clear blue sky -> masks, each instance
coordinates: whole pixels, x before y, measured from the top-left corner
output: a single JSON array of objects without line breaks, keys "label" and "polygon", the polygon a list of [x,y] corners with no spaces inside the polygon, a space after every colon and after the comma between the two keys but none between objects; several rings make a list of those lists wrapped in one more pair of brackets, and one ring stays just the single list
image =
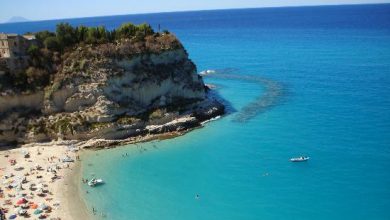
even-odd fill
[{"label": "clear blue sky", "polygon": [[161,12],[216,9],[235,8],[270,7],[290,6],[313,5],[348,4],[377,3],[390,3],[390,0],[186,0],[97,0],[0,0],[0,22],[3,22],[14,16],[21,16],[33,20],[42,20],[63,18],[86,17],[108,15],[133,14],[138,13]]}]

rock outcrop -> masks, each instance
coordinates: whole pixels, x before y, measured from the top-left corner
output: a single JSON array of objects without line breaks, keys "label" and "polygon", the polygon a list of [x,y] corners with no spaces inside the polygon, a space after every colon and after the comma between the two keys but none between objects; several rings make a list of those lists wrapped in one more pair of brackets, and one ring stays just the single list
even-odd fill
[{"label": "rock outcrop", "polygon": [[91,138],[120,139],[141,135],[185,130],[199,125],[203,121],[224,113],[224,106],[217,101],[210,98],[201,76],[197,74],[196,67],[179,41],[171,34],[147,36],[142,42],[127,39],[116,42],[96,45],[79,45],[63,55],[61,64],[57,67],[58,71],[53,80],[44,90],[31,94],[0,95],[0,144],[41,142],[59,139],[86,140]]}]

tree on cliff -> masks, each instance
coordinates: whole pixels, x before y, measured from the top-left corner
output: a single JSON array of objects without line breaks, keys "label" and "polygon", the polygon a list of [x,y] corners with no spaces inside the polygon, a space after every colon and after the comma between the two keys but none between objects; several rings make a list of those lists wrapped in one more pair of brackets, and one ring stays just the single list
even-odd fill
[{"label": "tree on cliff", "polygon": [[154,34],[154,32],[150,25],[146,24],[145,23],[137,26],[131,23],[127,23],[123,24],[117,29],[115,34],[115,38],[118,39],[128,38],[137,37],[138,39],[143,38],[148,35]]},{"label": "tree on cliff", "polygon": [[46,30],[47,31],[42,31],[35,33],[36,39],[41,43],[43,43],[47,38],[51,37],[55,37],[55,33],[50,32]]},{"label": "tree on cliff", "polygon": [[55,51],[60,51],[62,47],[61,46],[57,38],[57,37],[52,36],[47,38],[44,41],[44,45],[47,49]]},{"label": "tree on cliff", "polygon": [[[166,45],[169,47],[174,47],[175,38],[171,39],[168,35],[163,35],[155,34],[151,26],[146,24],[135,25],[131,23],[124,23],[118,29],[107,30],[104,26],[92,27],[80,26],[74,27],[67,23],[60,23],[56,25],[56,32],[44,31],[36,32],[35,34],[37,43],[29,47],[27,51],[30,57],[28,64],[23,70],[19,71],[15,74],[8,74],[5,78],[13,88],[17,88],[21,91],[28,90],[34,90],[34,88],[43,87],[49,83],[51,78],[61,66],[63,59],[67,57],[75,45],[84,46],[81,44],[93,44],[97,46],[101,44],[109,43],[106,48],[109,53],[112,53],[111,46],[123,43],[122,40],[131,39],[121,46],[125,54],[127,50],[136,51],[142,51],[146,45],[149,51],[158,51]],[[4,87],[0,84],[0,90]],[[2,77],[0,82],[5,81]]]},{"label": "tree on cliff", "polygon": [[66,47],[72,46],[76,41],[77,38],[75,33],[75,29],[68,23],[58,23],[56,27],[56,36],[59,43],[62,49],[63,49]]}]

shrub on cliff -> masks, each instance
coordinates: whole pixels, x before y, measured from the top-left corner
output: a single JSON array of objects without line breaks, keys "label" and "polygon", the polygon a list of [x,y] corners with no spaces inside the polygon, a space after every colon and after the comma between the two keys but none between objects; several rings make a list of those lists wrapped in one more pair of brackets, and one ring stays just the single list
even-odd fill
[{"label": "shrub on cliff", "polygon": [[35,57],[40,55],[39,47],[36,45],[31,45],[27,50],[27,54],[31,57]]},{"label": "shrub on cliff", "polygon": [[36,39],[38,39],[39,41],[43,41],[48,37],[54,36],[56,35],[52,32],[50,32],[46,30],[44,31],[37,32],[35,33]]},{"label": "shrub on cliff", "polygon": [[131,38],[135,37],[140,40],[141,40],[146,36],[154,34],[154,32],[150,25],[144,23],[137,26],[131,23],[124,23],[126,24],[122,24],[115,32],[115,39]]},{"label": "shrub on cliff", "polygon": [[98,44],[107,43],[109,40],[109,32],[102,26],[98,27],[89,27],[86,32],[86,35],[82,42],[84,42],[90,44]]},{"label": "shrub on cliff", "polygon": [[72,46],[75,42],[76,44],[76,36],[75,29],[68,23],[58,23],[56,27],[56,36],[58,41],[61,46],[62,49],[66,47]]},{"label": "shrub on cliff", "polygon": [[43,43],[46,48],[50,50],[56,51],[60,51],[61,50],[61,46],[57,38],[58,37],[53,36],[49,36],[51,37],[46,38]]},{"label": "shrub on cliff", "polygon": [[35,86],[33,87],[41,87],[47,84],[49,80],[49,74],[47,70],[39,68],[33,67],[29,67],[26,71],[27,82],[31,85],[31,84]]}]

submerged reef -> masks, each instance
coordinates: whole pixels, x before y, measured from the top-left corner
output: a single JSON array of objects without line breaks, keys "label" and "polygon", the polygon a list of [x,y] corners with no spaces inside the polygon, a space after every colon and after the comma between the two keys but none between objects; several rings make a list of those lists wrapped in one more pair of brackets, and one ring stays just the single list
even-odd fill
[{"label": "submerged reef", "polygon": [[232,121],[244,123],[252,119],[258,115],[266,111],[270,108],[280,103],[281,99],[285,94],[285,88],[282,83],[275,81],[271,79],[259,76],[247,75],[238,74],[234,74],[235,69],[229,68],[230,69],[216,70],[209,70],[201,72],[203,76],[215,78],[227,79],[236,80],[242,80],[256,83],[265,88],[264,93],[260,94],[256,99],[246,105],[235,114]]}]

